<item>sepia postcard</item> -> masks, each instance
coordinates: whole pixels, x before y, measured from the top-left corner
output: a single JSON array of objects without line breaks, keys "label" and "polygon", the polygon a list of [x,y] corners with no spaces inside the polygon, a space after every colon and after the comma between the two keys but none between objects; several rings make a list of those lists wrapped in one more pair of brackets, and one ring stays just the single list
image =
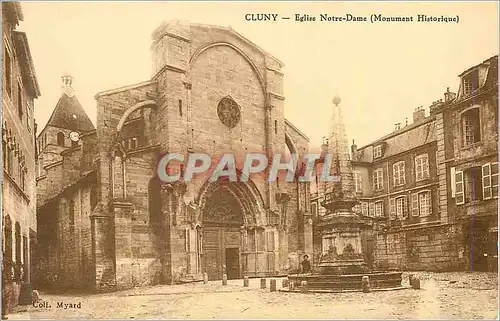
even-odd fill
[{"label": "sepia postcard", "polygon": [[498,319],[498,97],[499,5],[498,1],[395,2],[373,1],[245,1],[120,1],[110,2],[2,1],[2,177],[1,219],[2,235],[2,319]]}]

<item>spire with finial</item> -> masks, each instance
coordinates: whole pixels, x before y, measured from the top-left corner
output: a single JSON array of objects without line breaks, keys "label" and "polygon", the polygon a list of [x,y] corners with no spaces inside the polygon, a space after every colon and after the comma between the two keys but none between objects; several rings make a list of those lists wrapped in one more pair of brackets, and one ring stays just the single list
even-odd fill
[{"label": "spire with finial", "polygon": [[68,95],[66,96],[72,97],[74,94],[74,90],[72,86],[73,78],[70,74],[66,73],[61,77],[62,81],[62,93]]}]

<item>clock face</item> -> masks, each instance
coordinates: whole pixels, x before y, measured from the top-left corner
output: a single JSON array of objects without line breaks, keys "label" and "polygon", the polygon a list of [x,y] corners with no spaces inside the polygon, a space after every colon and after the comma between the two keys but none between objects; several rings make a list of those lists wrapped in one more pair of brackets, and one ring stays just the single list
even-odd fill
[{"label": "clock face", "polygon": [[70,132],[69,136],[71,140],[76,142],[77,141],[78,141],[80,137],[79,138],[79,133],[74,131],[72,132]]}]

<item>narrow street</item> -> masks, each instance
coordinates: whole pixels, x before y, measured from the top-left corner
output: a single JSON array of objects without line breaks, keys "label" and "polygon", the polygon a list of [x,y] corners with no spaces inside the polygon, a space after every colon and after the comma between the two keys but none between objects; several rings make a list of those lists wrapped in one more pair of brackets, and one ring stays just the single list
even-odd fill
[{"label": "narrow street", "polygon": [[[220,281],[203,284],[163,285],[139,288],[106,294],[78,295],[56,295],[41,293],[42,300],[50,304],[51,308],[37,308],[30,306],[18,306],[12,314],[8,315],[9,319],[57,319],[100,318],[143,319],[150,318],[173,319],[212,319],[219,318],[246,319],[282,318],[291,319],[303,318],[330,319],[342,319],[346,318],[363,319],[495,319],[497,315],[498,298],[497,273],[430,273],[422,272],[414,274],[421,278],[421,290],[410,289],[367,293],[298,293],[272,292],[259,289],[260,279],[250,279],[250,288],[244,288],[242,280],[230,280],[227,286],[222,286]],[[81,308],[57,308],[57,302],[78,305],[81,301]],[[403,285],[408,286],[408,273],[403,273]],[[281,279],[276,284],[281,289]]]}]

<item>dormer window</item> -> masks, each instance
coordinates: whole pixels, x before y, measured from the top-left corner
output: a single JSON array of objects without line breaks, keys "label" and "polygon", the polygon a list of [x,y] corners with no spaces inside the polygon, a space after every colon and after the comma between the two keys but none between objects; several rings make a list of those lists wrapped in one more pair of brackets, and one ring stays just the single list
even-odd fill
[{"label": "dormer window", "polygon": [[479,88],[479,77],[477,69],[464,76],[462,80],[463,88],[463,96],[467,96],[471,94]]},{"label": "dormer window", "polygon": [[378,158],[382,157],[382,146],[380,145],[378,145],[374,147],[373,156],[374,158]]}]

